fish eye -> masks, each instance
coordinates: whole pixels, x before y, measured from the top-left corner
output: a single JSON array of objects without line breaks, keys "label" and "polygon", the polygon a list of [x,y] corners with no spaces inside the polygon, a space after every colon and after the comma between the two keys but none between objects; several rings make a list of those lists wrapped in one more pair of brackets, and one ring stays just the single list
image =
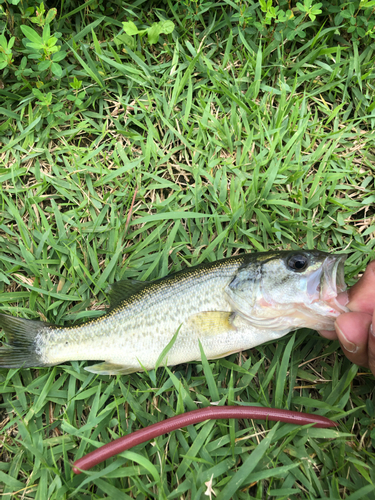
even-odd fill
[{"label": "fish eye", "polygon": [[308,264],[308,259],[305,255],[301,254],[302,255],[294,255],[289,258],[287,262],[287,266],[292,270],[297,272],[301,272],[303,271],[307,268]]}]

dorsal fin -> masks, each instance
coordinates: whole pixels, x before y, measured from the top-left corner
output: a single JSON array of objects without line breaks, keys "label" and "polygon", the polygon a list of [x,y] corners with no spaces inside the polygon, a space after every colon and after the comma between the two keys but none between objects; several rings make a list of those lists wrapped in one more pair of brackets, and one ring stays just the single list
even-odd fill
[{"label": "dorsal fin", "polygon": [[130,297],[139,292],[148,286],[153,281],[141,281],[134,279],[126,279],[114,283],[109,286],[109,296],[110,302],[109,311],[110,311],[117,307],[123,301],[130,298]]}]

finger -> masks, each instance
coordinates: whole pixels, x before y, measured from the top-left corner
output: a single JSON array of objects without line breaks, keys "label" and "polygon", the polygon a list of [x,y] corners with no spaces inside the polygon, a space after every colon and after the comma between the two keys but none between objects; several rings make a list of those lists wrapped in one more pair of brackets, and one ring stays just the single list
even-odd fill
[{"label": "finger", "polygon": [[369,366],[368,346],[370,325],[372,324],[372,316],[364,313],[348,312],[341,315],[336,320],[335,324],[337,335],[343,350],[348,359],[354,363],[361,366]]},{"label": "finger", "polygon": [[372,323],[370,329],[368,348],[368,365],[373,374],[375,375],[375,314],[374,314],[372,319]]},{"label": "finger", "polygon": [[319,331],[319,334],[325,338],[331,340],[336,340],[338,337],[336,331],[332,330],[321,330],[323,331]]},{"label": "finger", "polygon": [[367,267],[363,275],[360,279],[349,291],[349,302],[346,306],[352,311],[361,311],[372,315],[375,308],[375,261],[372,261]]}]

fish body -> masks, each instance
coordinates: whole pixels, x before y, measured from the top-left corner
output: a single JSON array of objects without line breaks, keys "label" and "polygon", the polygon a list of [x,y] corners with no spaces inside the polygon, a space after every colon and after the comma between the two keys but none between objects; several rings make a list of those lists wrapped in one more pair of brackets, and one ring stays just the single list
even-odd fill
[{"label": "fish body", "polygon": [[[111,309],[99,318],[85,322],[81,325],[64,327],[0,314],[0,323],[11,342],[0,349],[0,367],[13,367],[50,366],[73,360],[102,360],[105,362],[85,368],[91,372],[105,374],[123,374],[153,369],[158,361],[163,365],[172,365],[201,359],[200,343],[208,359],[216,359],[278,338],[299,327],[309,327],[315,329],[333,329],[334,319],[346,309],[336,301],[337,294],[345,290],[343,264],[346,256],[329,254],[312,250],[246,254],[192,267],[153,282],[141,282],[133,280],[120,281],[111,286]],[[174,340],[164,359],[160,360],[161,352]]]}]

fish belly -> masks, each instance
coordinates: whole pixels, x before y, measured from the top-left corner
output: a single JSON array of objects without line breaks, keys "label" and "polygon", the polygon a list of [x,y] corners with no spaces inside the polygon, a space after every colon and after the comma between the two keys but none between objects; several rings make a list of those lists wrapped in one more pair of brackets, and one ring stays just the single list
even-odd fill
[{"label": "fish belly", "polygon": [[[268,329],[260,329],[252,327],[247,321],[235,315],[229,328],[224,329],[221,316],[219,322],[211,321],[203,329],[200,323],[192,322],[190,318],[186,323],[169,330],[168,334],[160,335],[155,334],[151,335],[135,335],[134,342],[118,344],[116,349],[106,350],[104,358],[106,362],[86,368],[89,372],[105,374],[124,374],[138,371],[154,369],[159,360],[159,366],[170,366],[188,362],[201,360],[201,347],[207,359],[218,359],[240,351],[248,349],[267,341],[276,339],[286,334],[289,330],[272,331]],[[230,312],[203,312],[195,316],[214,316],[216,321],[218,316],[234,314]],[[177,336],[173,344],[165,355],[163,359],[160,359],[161,354],[177,331]],[[96,359],[101,359],[98,355]]]}]

